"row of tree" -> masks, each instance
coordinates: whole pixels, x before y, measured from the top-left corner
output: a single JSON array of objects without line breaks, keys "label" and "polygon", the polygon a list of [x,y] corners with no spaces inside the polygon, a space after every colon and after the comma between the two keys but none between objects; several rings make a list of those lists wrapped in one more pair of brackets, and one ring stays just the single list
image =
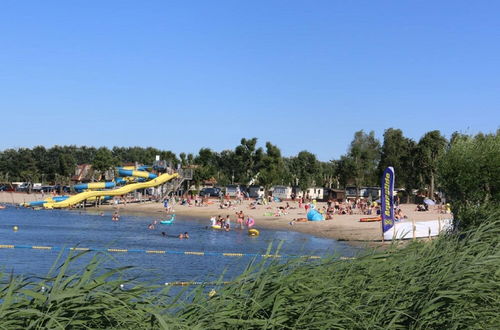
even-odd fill
[{"label": "row of tree", "polygon": [[307,151],[302,151],[292,157],[283,157],[279,148],[270,142],[265,143],[265,148],[257,147],[258,138],[242,139],[240,144],[232,150],[214,151],[208,148],[201,148],[197,154],[175,153],[154,148],[130,147],[98,148],[82,146],[56,146],[47,149],[42,146],[31,148],[7,149],[0,153],[0,181],[65,182],[74,173],[76,164],[92,164],[95,170],[103,171],[120,164],[132,162],[151,164],[157,154],[162,159],[170,162],[174,166],[188,166],[196,168],[193,180],[196,185],[209,180],[223,186],[230,183],[249,184],[257,184],[267,187],[280,184],[298,186],[302,189],[317,186],[340,188],[347,186],[378,186],[381,173],[388,166],[392,166],[396,169],[397,187],[403,187],[409,191],[416,189],[426,189],[431,197],[435,189],[439,160],[455,142],[466,140],[467,136],[455,133],[449,141],[437,130],[426,133],[418,142],[406,137],[400,129],[389,128],[385,131],[382,144],[375,136],[373,131],[368,133],[361,131],[356,132],[346,154],[335,160],[324,162],[317,159],[315,155]]}]

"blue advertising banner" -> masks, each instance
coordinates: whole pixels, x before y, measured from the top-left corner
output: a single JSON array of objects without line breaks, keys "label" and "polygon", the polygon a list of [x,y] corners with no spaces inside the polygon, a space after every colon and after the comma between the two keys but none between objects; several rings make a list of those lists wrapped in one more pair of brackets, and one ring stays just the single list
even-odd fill
[{"label": "blue advertising banner", "polygon": [[393,197],[394,191],[395,173],[393,167],[389,167],[384,170],[382,177],[381,184],[381,214],[382,232],[385,232],[394,226],[394,199]]}]

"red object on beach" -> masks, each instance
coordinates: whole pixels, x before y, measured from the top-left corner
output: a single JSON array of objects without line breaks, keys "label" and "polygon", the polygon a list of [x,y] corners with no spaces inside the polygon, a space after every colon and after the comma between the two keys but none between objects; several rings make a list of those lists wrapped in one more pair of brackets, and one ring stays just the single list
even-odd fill
[{"label": "red object on beach", "polygon": [[361,217],[359,221],[362,222],[372,222],[381,221],[381,217],[379,216],[375,217],[372,217],[362,218]]}]

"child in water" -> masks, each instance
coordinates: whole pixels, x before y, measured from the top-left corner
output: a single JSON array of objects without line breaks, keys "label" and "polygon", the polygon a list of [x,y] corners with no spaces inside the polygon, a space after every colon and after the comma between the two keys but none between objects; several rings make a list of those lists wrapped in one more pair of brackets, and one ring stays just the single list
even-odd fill
[{"label": "child in water", "polygon": [[254,226],[255,222],[255,220],[253,218],[249,217],[248,216],[246,223],[246,224],[249,229]]},{"label": "child in water", "polygon": [[112,220],[114,221],[118,221],[120,216],[119,215],[117,211],[115,211],[112,216]]},{"label": "child in water", "polygon": [[216,218],[217,217],[213,216],[210,218],[211,226],[215,226],[217,222]]}]

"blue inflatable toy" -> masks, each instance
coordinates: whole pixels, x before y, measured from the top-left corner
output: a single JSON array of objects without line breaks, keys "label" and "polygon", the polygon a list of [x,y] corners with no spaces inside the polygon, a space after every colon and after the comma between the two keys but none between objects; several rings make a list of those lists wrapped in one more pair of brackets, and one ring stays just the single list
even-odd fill
[{"label": "blue inflatable toy", "polygon": [[316,210],[315,209],[311,209],[307,214],[307,219],[310,221],[322,221],[324,220],[323,215]]}]

